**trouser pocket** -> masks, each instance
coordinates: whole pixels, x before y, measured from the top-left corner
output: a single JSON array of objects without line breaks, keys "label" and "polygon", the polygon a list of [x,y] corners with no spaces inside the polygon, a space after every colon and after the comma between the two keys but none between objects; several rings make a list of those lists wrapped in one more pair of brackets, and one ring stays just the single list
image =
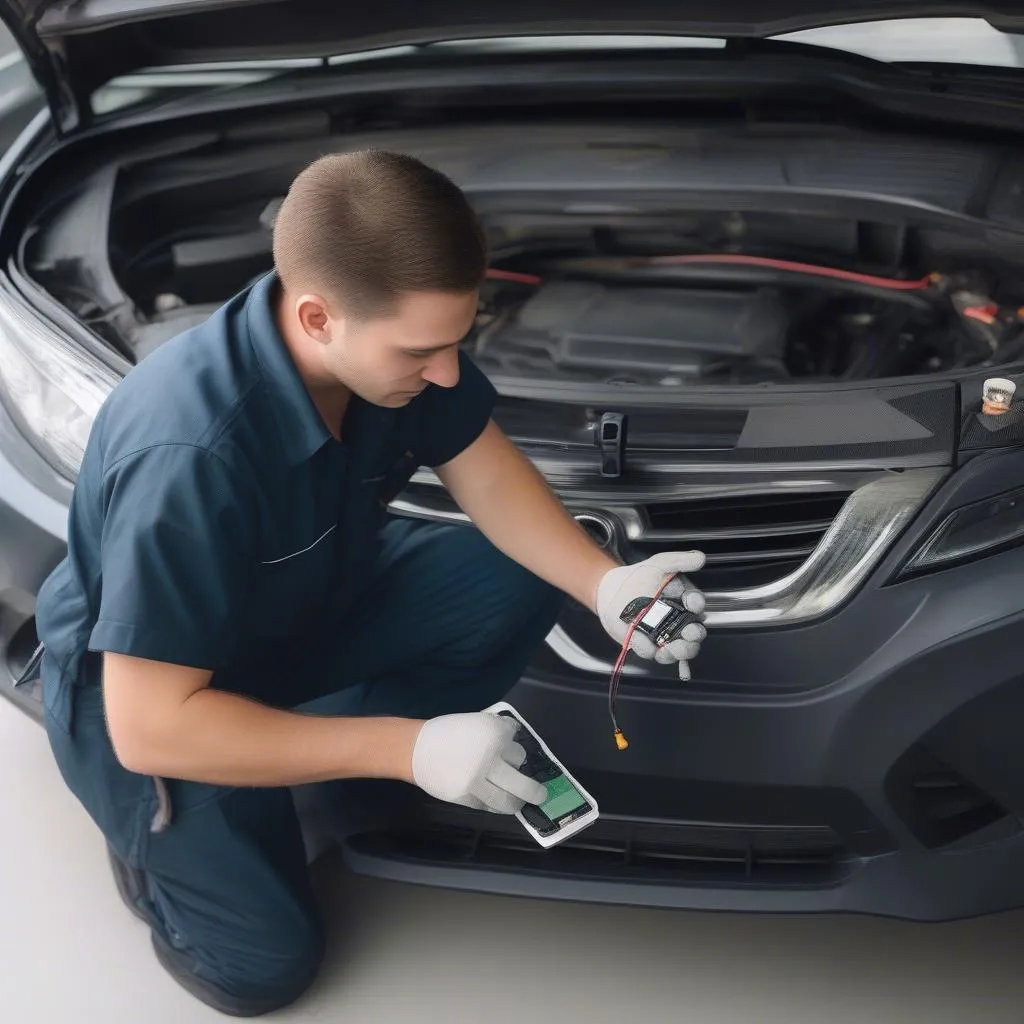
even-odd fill
[{"label": "trouser pocket", "polygon": [[[62,671],[50,654],[43,648],[39,656],[39,676],[42,682],[42,698],[44,717],[48,732],[55,729],[68,736],[72,731],[73,707],[75,684],[74,668]],[[29,680],[27,669],[22,678],[26,684]]]}]

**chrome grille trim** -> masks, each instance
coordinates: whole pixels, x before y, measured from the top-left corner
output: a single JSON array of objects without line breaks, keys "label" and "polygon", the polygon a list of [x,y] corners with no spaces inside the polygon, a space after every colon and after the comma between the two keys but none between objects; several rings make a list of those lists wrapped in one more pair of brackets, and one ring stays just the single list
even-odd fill
[{"label": "chrome grille trim", "polygon": [[806,560],[791,574],[763,586],[727,592],[708,593],[707,625],[714,627],[731,626],[786,625],[818,618],[833,611],[846,601],[876,567],[895,539],[911,521],[946,473],[944,469],[934,468],[891,473],[853,491],[829,528]]},{"label": "chrome grille trim", "polygon": [[470,518],[458,509],[447,507],[448,503],[442,499],[436,505],[427,500],[411,500],[407,498],[399,497],[390,502],[389,509],[394,513],[413,518],[425,519],[438,522],[470,524]]},{"label": "chrome grille trim", "polygon": [[[580,645],[576,642],[562,626],[556,625],[547,636],[546,641],[551,650],[560,658],[576,670],[601,675],[609,675],[613,668],[613,664],[591,655]],[[621,668],[621,674],[625,676],[642,676],[646,674],[646,669],[628,661]]]},{"label": "chrome grille trim", "polygon": [[771,525],[699,530],[648,529],[635,539],[641,539],[647,543],[684,541],[689,543],[712,540],[779,537],[801,534],[822,533],[830,527],[833,519],[803,522],[798,525]]},{"label": "chrome grille trim", "polygon": [[[825,616],[843,604],[873,571],[898,535],[903,531],[948,471],[940,466],[885,473],[856,487],[812,550],[796,570],[765,585],[729,591],[708,591],[707,624],[713,628],[744,628],[789,625]],[[403,495],[389,506],[398,514],[444,522],[470,523],[467,515],[450,507],[450,500],[438,492],[438,501]],[[553,651],[566,662],[584,671],[603,672],[612,668],[579,647],[559,626],[547,639]],[[659,531],[652,532],[637,509],[614,501],[596,505],[617,516],[629,540],[674,540]],[[420,473],[412,482],[440,487],[433,473]],[[789,491],[823,491],[824,486],[811,486],[788,486]],[[756,529],[736,532],[749,536],[757,536]],[[810,533],[820,524],[807,524]],[[728,536],[731,531],[723,530],[718,536]],[[795,533],[779,527],[779,533]],[[577,502],[566,501],[572,510]]]}]

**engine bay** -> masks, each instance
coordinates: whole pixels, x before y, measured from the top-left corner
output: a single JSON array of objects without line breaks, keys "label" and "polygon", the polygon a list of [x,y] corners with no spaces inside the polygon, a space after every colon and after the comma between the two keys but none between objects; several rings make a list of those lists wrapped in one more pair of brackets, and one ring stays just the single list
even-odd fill
[{"label": "engine bay", "polygon": [[[986,250],[977,237],[854,216],[836,202],[833,209],[784,210],[697,208],[661,195],[658,208],[628,207],[590,192],[585,210],[540,199],[534,212],[521,198],[468,192],[484,224],[493,256],[475,327],[463,343],[466,350],[491,377],[669,388],[696,384],[751,385],[804,381],[855,381],[935,373],[982,365],[1000,365],[1024,355],[1023,290],[1014,262]],[[138,362],[271,268],[272,224],[288,181],[303,160],[276,156],[275,165],[230,173],[228,157],[203,158],[204,146],[193,146],[200,153],[102,167],[57,202],[27,236],[21,259],[30,276],[130,361]],[[236,153],[234,167],[244,167],[244,154]]]}]

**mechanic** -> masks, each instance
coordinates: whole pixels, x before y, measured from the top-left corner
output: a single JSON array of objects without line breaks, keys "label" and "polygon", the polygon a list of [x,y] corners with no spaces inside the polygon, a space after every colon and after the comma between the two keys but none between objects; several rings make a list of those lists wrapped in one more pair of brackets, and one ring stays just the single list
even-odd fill
[{"label": "mechanic", "polygon": [[[700,569],[703,555],[685,551],[622,567],[589,538],[491,418],[496,390],[458,347],[473,325],[488,255],[483,232],[464,195],[448,178],[408,156],[369,151],[321,158],[295,178],[274,225],[274,268],[200,325],[170,341],[136,367],[112,393],[95,421],[70,508],[67,556],[41,588],[37,611],[47,733],[63,777],[106,837],[120,895],[149,926],[158,960],[193,995],[230,1016],[255,1016],[291,1003],[313,980],[322,958],[323,941],[291,786],[345,779],[400,780],[443,800],[503,814],[545,798],[544,788],[515,769],[524,758],[505,721],[480,710],[507,694],[555,622],[566,594],[592,609],[619,643],[627,637],[620,613],[631,600],[653,593],[669,574]],[[478,529],[392,518],[386,507],[420,466],[430,466]],[[696,622],[670,649],[637,648],[642,655],[686,667],[706,633]],[[704,597],[689,588],[686,607],[702,613]]]}]

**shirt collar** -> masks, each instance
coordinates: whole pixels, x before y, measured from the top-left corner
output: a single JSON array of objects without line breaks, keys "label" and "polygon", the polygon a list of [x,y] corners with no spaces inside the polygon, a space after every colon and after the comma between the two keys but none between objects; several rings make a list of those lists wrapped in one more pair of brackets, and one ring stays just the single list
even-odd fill
[{"label": "shirt collar", "polygon": [[261,278],[251,287],[245,306],[249,339],[270,398],[272,411],[279,428],[283,445],[290,465],[295,466],[309,459],[330,440],[331,436],[313,402],[282,337],[276,321],[275,306],[279,283],[276,272],[271,272]]}]

